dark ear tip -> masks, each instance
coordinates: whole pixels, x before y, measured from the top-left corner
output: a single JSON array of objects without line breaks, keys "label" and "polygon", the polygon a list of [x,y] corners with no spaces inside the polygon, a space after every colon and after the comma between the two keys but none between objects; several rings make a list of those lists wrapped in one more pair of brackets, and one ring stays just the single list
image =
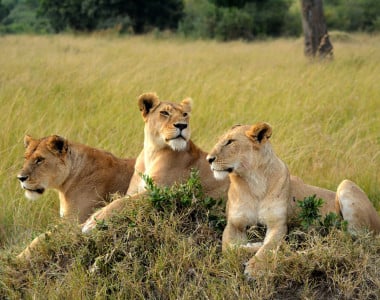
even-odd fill
[{"label": "dark ear tip", "polygon": [[138,99],[138,105],[140,110],[143,114],[144,117],[148,114],[150,110],[160,102],[158,97],[156,93],[152,92],[148,93],[145,93],[139,96]]},{"label": "dark ear tip", "polygon": [[267,140],[271,137],[272,133],[272,129],[271,125],[265,122],[260,122],[251,126],[250,131],[249,129],[246,133],[246,135],[259,142],[260,143],[265,137],[265,140]]},{"label": "dark ear tip", "polygon": [[262,122],[260,127],[261,127],[260,131],[258,133],[257,137],[260,142],[265,138],[268,139],[270,138],[272,134],[272,130],[271,126],[267,123],[266,122]]},{"label": "dark ear tip", "polygon": [[53,135],[52,137],[54,141],[60,142],[64,142],[67,140],[63,137],[58,135]]},{"label": "dark ear tip", "polygon": [[57,135],[53,135],[51,138],[51,142],[50,143],[53,149],[57,150],[60,153],[62,153],[67,150],[67,141],[66,139],[62,137]]}]

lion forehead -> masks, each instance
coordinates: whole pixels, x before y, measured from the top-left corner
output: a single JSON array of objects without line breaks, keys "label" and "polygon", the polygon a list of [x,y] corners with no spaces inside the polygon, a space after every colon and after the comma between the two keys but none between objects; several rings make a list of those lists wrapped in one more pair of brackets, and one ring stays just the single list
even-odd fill
[{"label": "lion forehead", "polygon": [[42,142],[40,142],[40,143],[32,145],[29,145],[25,152],[25,158],[27,161],[35,158],[36,157],[42,156],[45,157],[52,153],[48,150],[46,143]]},{"label": "lion forehead", "polygon": [[231,129],[226,133],[219,138],[218,145],[221,147],[225,145],[230,141],[236,143],[236,142],[240,144],[248,142],[245,132],[249,127],[250,126],[241,126],[237,127],[234,127]]},{"label": "lion forehead", "polygon": [[31,141],[25,150],[25,155],[24,153],[25,159],[28,159],[38,152],[39,146],[40,146],[40,142],[38,141],[33,141],[32,143]]},{"label": "lion forehead", "polygon": [[238,136],[245,136],[245,132],[251,127],[248,125],[237,125],[239,126],[235,126],[229,130],[230,134]]},{"label": "lion forehead", "polygon": [[169,112],[173,114],[177,113],[181,114],[185,112],[186,112],[184,108],[181,104],[172,103],[168,102],[164,102],[159,106],[158,111],[159,112],[164,110]]}]

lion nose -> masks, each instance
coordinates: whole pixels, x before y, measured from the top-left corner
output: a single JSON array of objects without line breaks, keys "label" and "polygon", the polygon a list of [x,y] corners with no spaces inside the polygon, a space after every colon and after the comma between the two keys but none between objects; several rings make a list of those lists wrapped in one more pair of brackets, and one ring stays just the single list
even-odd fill
[{"label": "lion nose", "polygon": [[187,128],[187,124],[181,123],[177,123],[173,125],[175,126],[174,127],[178,128],[178,129],[182,130]]},{"label": "lion nose", "polygon": [[209,163],[210,165],[214,160],[215,162],[216,157],[211,156],[207,156],[207,160]]},{"label": "lion nose", "polygon": [[18,180],[22,182],[26,181],[28,178],[28,176],[27,175],[23,175],[19,174],[20,175],[17,175]]}]

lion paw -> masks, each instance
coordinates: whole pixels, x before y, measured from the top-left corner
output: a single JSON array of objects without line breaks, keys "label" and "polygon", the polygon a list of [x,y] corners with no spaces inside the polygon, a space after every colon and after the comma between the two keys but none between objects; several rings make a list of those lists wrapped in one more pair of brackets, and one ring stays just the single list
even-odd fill
[{"label": "lion paw", "polygon": [[91,217],[82,225],[82,233],[89,233],[96,225],[96,224],[95,220]]},{"label": "lion paw", "polygon": [[113,214],[122,211],[123,208],[126,203],[126,198],[120,198],[113,201],[109,204],[93,214],[87,220],[82,226],[82,231],[83,233],[87,233],[94,229],[95,228],[97,224],[104,224],[104,221],[109,218],[113,216]]},{"label": "lion paw", "polygon": [[248,243],[244,245],[241,245],[240,247],[252,253],[256,253],[263,245],[263,243],[261,242],[257,242],[253,243]]},{"label": "lion paw", "polygon": [[245,268],[244,270],[244,274],[247,279],[253,279],[255,268],[254,266],[255,264],[251,262],[248,262],[244,264]]},{"label": "lion paw", "polygon": [[96,227],[97,223],[98,222],[104,220],[105,216],[104,215],[103,209],[102,209],[90,216],[82,226],[82,233],[88,233],[94,229]]},{"label": "lion paw", "polygon": [[244,264],[245,266],[244,274],[248,280],[251,280],[257,277],[263,275],[267,270],[268,272],[267,265],[262,261],[258,260],[258,258],[256,257],[252,257],[248,262]]}]

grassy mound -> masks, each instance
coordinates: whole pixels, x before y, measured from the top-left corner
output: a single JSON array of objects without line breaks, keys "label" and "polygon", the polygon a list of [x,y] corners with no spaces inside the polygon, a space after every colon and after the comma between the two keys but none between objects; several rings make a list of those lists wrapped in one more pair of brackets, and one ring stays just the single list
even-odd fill
[{"label": "grassy mound", "polygon": [[[52,233],[41,245],[29,262],[17,261],[12,253],[2,253],[0,260],[0,298],[73,299],[101,299],[106,297],[128,299],[249,299],[341,298],[360,299],[377,299],[380,287],[377,268],[380,264],[380,238],[365,234],[353,238],[344,231],[333,228],[323,234],[313,228],[306,232],[294,228],[277,252],[267,254],[267,268],[258,274],[253,281],[243,276],[243,264],[251,255],[241,250],[231,251],[221,255],[221,235],[224,224],[224,203],[204,196],[196,173],[193,173],[187,183],[169,188],[158,188],[147,178],[149,195],[127,204],[125,210],[106,222],[100,222],[91,234],[83,235],[75,225],[63,223],[53,228]],[[256,230],[252,238],[262,238],[262,232]]]}]

